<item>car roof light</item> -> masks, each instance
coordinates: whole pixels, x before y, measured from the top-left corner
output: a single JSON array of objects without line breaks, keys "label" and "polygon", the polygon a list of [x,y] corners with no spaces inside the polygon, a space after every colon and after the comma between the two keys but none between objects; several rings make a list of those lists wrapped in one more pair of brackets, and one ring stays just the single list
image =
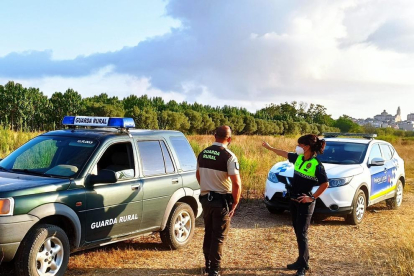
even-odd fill
[{"label": "car roof light", "polygon": [[109,118],[108,125],[108,126],[113,127],[129,128],[133,128],[135,127],[135,123],[133,119],[131,118]]},{"label": "car roof light", "polygon": [[106,117],[84,116],[65,116],[62,121],[62,125],[75,126],[79,126],[100,127],[123,128],[135,128],[135,123],[132,118],[110,117]]}]

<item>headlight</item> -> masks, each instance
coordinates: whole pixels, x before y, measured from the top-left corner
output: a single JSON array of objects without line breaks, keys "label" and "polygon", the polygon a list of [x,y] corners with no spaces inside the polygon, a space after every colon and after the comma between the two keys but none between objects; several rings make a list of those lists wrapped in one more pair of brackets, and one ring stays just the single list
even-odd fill
[{"label": "headlight", "polygon": [[274,183],[278,183],[279,181],[275,173],[273,172],[269,172],[268,176],[268,180]]},{"label": "headlight", "polygon": [[8,216],[13,215],[14,204],[14,200],[13,198],[9,198],[1,199],[0,197],[0,216]]},{"label": "headlight", "polygon": [[346,185],[350,183],[353,178],[353,176],[350,177],[340,178],[329,179],[329,188],[338,187]]}]

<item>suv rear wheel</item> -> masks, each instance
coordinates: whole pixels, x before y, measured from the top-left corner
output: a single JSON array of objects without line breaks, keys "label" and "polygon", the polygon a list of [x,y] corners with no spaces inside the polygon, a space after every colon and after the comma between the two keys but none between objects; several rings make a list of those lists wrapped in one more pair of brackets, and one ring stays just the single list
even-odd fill
[{"label": "suv rear wheel", "polygon": [[356,225],[361,223],[365,214],[366,210],[366,206],[367,206],[365,193],[361,190],[358,190],[358,191],[355,196],[353,202],[353,209],[351,214],[347,215],[346,220],[349,224],[351,224]]},{"label": "suv rear wheel", "polygon": [[175,205],[171,213],[165,229],[160,232],[161,239],[164,244],[172,249],[179,249],[186,246],[190,241],[194,235],[195,223],[195,218],[194,213],[192,209],[188,204],[179,202],[175,204]]},{"label": "suv rear wheel", "polygon": [[46,224],[41,224],[30,230],[27,236],[23,239],[16,256],[15,268],[17,275],[32,276],[63,276],[66,270],[68,264],[70,252],[70,246],[68,238],[65,232],[61,228],[54,225]]},{"label": "suv rear wheel", "polygon": [[386,202],[387,207],[394,210],[398,209],[401,205],[403,197],[403,185],[401,181],[402,180],[398,180],[396,184],[396,192],[393,198],[387,199]]}]

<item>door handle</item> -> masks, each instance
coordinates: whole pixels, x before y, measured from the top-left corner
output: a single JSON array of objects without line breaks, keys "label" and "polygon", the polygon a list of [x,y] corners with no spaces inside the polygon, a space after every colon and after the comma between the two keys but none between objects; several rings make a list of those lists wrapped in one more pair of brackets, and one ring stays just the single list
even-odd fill
[{"label": "door handle", "polygon": [[172,184],[178,184],[179,182],[179,180],[177,179],[172,179]]},{"label": "door handle", "polygon": [[138,192],[141,188],[141,184],[137,184],[135,185],[131,185],[131,190],[138,190]]}]

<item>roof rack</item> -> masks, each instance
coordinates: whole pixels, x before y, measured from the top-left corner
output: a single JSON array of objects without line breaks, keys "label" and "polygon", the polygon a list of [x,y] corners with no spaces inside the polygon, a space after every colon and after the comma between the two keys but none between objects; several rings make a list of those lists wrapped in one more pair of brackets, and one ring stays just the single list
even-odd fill
[{"label": "roof rack", "polygon": [[378,136],[377,135],[377,134],[358,133],[344,133],[326,132],[328,133],[323,133],[323,136],[326,138],[335,138],[340,136],[351,137],[362,137],[368,139],[373,139]]}]

